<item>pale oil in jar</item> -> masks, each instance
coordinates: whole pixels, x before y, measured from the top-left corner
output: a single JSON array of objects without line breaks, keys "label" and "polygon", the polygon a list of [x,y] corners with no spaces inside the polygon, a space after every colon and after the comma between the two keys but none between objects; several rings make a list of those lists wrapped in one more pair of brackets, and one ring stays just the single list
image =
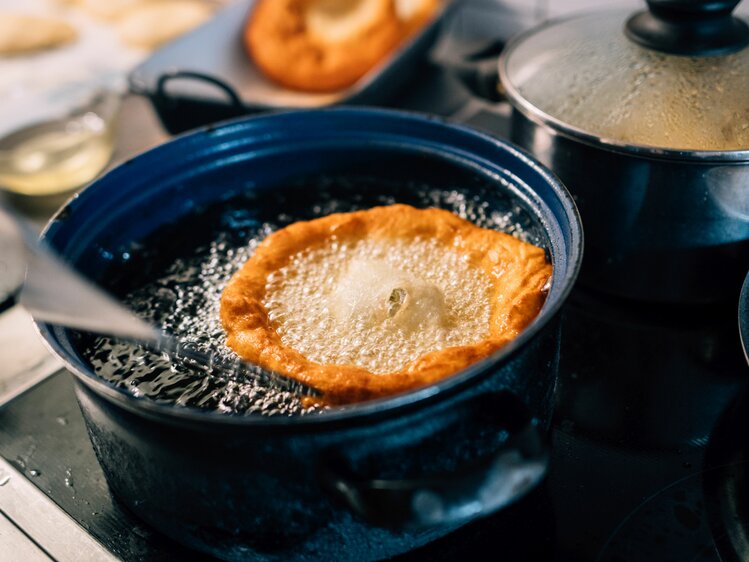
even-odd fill
[{"label": "pale oil in jar", "polygon": [[0,140],[0,186],[10,191],[30,196],[51,195],[73,190],[91,181],[106,167],[112,155],[114,144],[114,135],[111,125],[94,113],[88,113],[73,120],[61,120],[32,125],[17,131]]}]

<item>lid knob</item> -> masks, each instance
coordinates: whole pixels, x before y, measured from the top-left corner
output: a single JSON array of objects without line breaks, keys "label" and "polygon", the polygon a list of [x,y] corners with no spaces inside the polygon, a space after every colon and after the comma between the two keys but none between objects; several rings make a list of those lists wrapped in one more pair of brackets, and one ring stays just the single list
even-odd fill
[{"label": "lid knob", "polygon": [[672,54],[690,56],[711,56],[727,54],[740,50],[749,44],[749,24],[731,14],[741,0],[647,0],[649,10],[636,13],[629,18],[625,26],[625,33],[629,39],[647,48]]}]

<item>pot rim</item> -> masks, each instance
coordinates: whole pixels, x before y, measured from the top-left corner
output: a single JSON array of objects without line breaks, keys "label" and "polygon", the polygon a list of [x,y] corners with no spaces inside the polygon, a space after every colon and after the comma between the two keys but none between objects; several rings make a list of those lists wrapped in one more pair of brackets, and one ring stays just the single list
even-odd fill
[{"label": "pot rim", "polygon": [[597,148],[633,156],[677,161],[739,163],[749,162],[749,148],[745,149],[720,151],[708,150],[674,149],[642,144],[633,144],[594,134],[570,124],[541,110],[522,95],[508,77],[508,61],[517,47],[541,31],[567,21],[595,14],[615,13],[612,11],[600,11],[586,12],[554,18],[514,36],[501,52],[498,62],[499,80],[505,91],[505,96],[511,105],[528,119],[570,139]]},{"label": "pot rim", "polygon": [[[308,110],[290,110],[239,118],[199,128],[177,136],[126,161],[107,172],[102,178],[168,145],[172,145],[205,133],[214,133],[219,129],[229,129],[247,121],[256,122],[280,117],[292,120],[296,115],[317,114],[342,114],[361,118],[392,119],[405,119],[423,126],[448,128],[459,134],[472,136],[518,159],[551,188],[569,222],[569,244],[566,250],[567,269],[564,276],[558,279],[560,289],[553,301],[547,299],[537,317],[519,336],[497,352],[459,372],[431,385],[401,394],[339,408],[324,413],[298,416],[284,416],[234,415],[196,408],[163,404],[148,398],[138,397],[101,379],[93,373],[82,370],[68,358],[68,353],[57,341],[53,334],[65,329],[33,321],[47,348],[63,362],[67,370],[97,395],[133,413],[180,425],[193,422],[203,427],[238,427],[261,430],[277,429],[298,431],[304,429],[328,428],[358,421],[365,423],[375,417],[394,415],[451,396],[491,374],[498,363],[507,361],[555,317],[571,292],[582,263],[583,235],[581,220],[573,198],[558,178],[529,154],[511,144],[466,126],[452,124],[444,119],[420,112],[350,106]],[[80,195],[100,182],[100,177],[79,193],[72,196],[53,216],[42,231],[42,240],[47,236],[52,225],[70,213],[80,202]]]},{"label": "pot rim", "polygon": [[749,274],[748,272],[743,283],[739,298],[738,317],[738,323],[740,339],[744,356],[749,364]]}]

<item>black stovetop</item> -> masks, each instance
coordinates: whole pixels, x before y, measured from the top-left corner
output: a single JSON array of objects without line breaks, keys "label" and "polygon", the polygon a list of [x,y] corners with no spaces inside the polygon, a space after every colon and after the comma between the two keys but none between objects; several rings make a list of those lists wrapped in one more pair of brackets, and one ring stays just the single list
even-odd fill
[{"label": "black stovetop", "polygon": [[[749,444],[749,401],[743,390],[749,373],[741,349],[736,319],[738,295],[724,306],[707,308],[661,307],[620,301],[578,288],[564,309],[557,408],[551,433],[552,459],[548,479],[523,500],[493,516],[471,524],[398,560],[428,560],[481,559],[581,561],[697,560],[726,562],[747,559],[749,548],[744,531],[749,524],[749,495],[741,496],[749,470],[745,449]],[[148,561],[205,559],[149,529],[124,509],[110,493],[94,455],[73,392],[71,375],[61,370],[0,408],[0,455],[117,558]],[[454,74],[432,66],[421,69],[396,105],[446,115],[504,137],[507,131],[507,107],[476,99]]]}]

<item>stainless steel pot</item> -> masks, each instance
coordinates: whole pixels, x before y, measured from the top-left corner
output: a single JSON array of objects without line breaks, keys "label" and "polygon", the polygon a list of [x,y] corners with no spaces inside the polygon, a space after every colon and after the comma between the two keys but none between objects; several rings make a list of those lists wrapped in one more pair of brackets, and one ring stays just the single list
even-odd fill
[{"label": "stainless steel pot", "polygon": [[[619,12],[592,14],[546,24],[514,39],[503,52],[499,64],[500,81],[513,108],[511,138],[556,172],[574,195],[587,233],[586,255],[580,282],[597,290],[639,300],[665,302],[712,302],[735,298],[749,260],[749,56],[749,29],[741,19],[730,16],[736,2],[687,2],[656,0],[648,2],[652,11],[632,15]],[[726,33],[709,33],[723,29],[738,30],[734,45],[726,44]],[[638,22],[644,18],[650,44],[638,37]],[[686,40],[677,34],[686,26],[693,30]]]}]

